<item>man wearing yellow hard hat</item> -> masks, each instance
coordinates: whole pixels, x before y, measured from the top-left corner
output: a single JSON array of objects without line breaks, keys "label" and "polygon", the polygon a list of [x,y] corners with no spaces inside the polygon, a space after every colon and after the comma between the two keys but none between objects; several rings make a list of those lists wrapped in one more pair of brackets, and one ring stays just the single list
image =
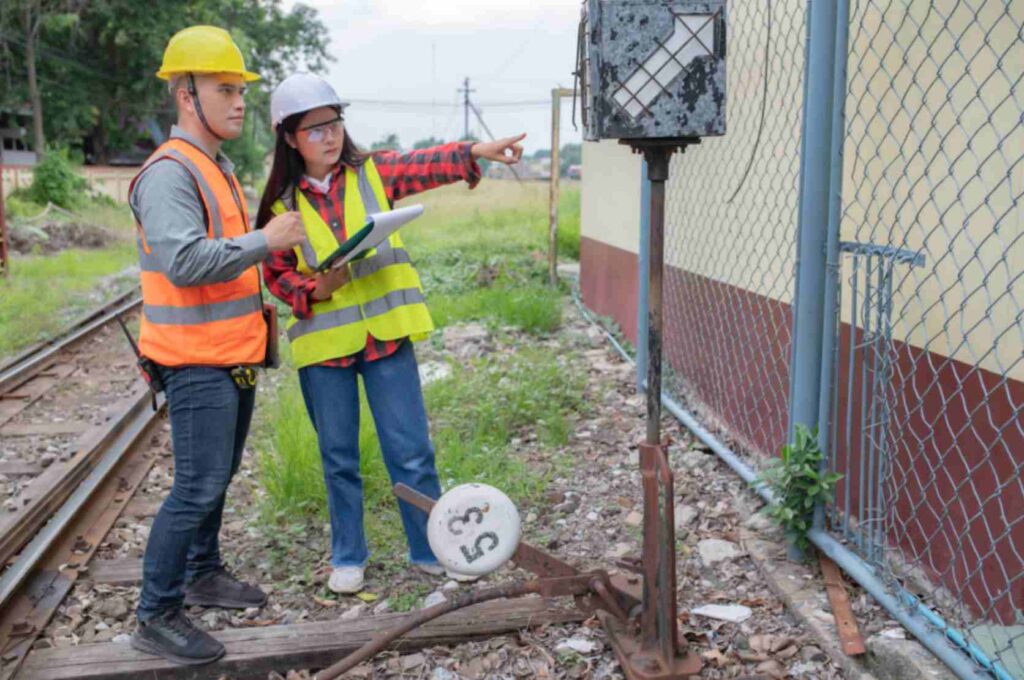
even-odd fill
[{"label": "man wearing yellow hard hat", "polygon": [[290,250],[305,237],[299,213],[284,213],[259,232],[252,230],[242,192],[231,163],[220,151],[222,142],[240,136],[244,124],[246,83],[259,78],[245,69],[242,53],[226,31],[212,26],[192,26],[171,37],[157,76],[168,82],[179,116],[168,141],[155,151],[132,182],[129,201],[137,221],[143,307],[139,344],[141,355],[167,394],[175,468],[173,487],[153,522],[143,563],[143,584],[137,613],[139,627],[131,642],[135,648],[185,664],[208,663],[225,654],[223,645],[196,626],[183,614],[183,607],[193,605],[244,608],[263,606],[267,597],[259,588],[239,581],[226,571],[220,559],[218,536],[227,488],[239,465],[253,410],[256,366],[270,365],[267,316],[262,301],[257,265],[270,251]]}]

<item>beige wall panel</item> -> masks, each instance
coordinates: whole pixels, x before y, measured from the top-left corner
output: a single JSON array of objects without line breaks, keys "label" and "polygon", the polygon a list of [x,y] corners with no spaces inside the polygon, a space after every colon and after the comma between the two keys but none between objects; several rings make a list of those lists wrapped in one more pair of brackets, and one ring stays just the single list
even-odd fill
[{"label": "beige wall panel", "polygon": [[[925,255],[922,268],[897,267],[893,306],[894,337],[925,349],[1019,379],[1024,379],[1024,335],[1019,317],[1024,306],[1024,238],[1021,199],[1024,182],[1024,129],[1019,121],[1024,105],[1019,79],[1024,67],[1024,45],[1017,28],[1024,15],[1024,3],[962,3],[947,0],[933,3],[860,3],[852,19],[845,157],[843,240],[898,246]],[[849,287],[845,288],[844,321],[850,321]],[[848,280],[852,271],[846,262],[842,275]]]},{"label": "beige wall panel", "polygon": [[613,140],[595,143],[585,142],[583,146],[583,162],[581,186],[581,235],[630,252],[639,252],[640,199],[641,189],[641,160],[630,149]]}]

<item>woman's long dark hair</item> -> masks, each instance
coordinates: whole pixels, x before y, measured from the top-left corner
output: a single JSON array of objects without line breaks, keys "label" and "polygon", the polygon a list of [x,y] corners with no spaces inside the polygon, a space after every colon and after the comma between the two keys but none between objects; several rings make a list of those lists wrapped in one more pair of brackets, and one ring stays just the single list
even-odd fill
[{"label": "woman's long dark hair", "polygon": [[[301,120],[305,113],[299,113],[284,119],[278,127],[274,156],[271,170],[262,196],[257,214],[256,229],[261,229],[274,217],[270,207],[290,190],[294,190],[305,171],[305,163],[299,152],[288,144],[285,138],[286,133],[295,134]],[[341,164],[356,168],[363,164],[369,155],[354,142],[346,129],[341,154]]]}]

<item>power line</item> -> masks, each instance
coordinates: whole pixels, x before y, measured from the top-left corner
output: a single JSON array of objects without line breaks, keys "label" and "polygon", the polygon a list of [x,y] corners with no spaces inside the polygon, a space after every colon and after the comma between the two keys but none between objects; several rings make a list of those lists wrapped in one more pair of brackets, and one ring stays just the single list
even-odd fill
[{"label": "power line", "polygon": [[470,80],[467,76],[464,81],[464,85],[463,89],[459,90],[464,96],[464,118],[465,122],[464,129],[464,139],[469,139],[469,117],[470,105],[471,107],[469,96],[471,92],[475,92],[476,91],[469,88]]},{"label": "power line", "polygon": [[[439,108],[446,109],[465,105],[457,101],[453,103],[419,100],[395,100],[365,99],[346,97],[346,101],[355,104],[381,106],[432,108]],[[503,107],[516,108],[550,106],[550,99],[546,100],[514,100],[483,102],[479,102],[479,106],[490,107]],[[461,94],[464,90],[460,88],[456,91]]]}]

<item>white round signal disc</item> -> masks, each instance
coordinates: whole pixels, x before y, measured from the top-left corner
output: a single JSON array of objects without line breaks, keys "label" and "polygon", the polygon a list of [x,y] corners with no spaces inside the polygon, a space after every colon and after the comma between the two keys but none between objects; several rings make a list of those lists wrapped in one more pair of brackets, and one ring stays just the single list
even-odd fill
[{"label": "white round signal disc", "polygon": [[520,516],[513,502],[501,491],[491,486],[482,484],[465,484],[453,488],[441,496],[430,512],[427,533],[430,546],[440,563],[449,570],[459,573],[477,576],[493,572],[511,558],[519,542],[521,527]]}]

